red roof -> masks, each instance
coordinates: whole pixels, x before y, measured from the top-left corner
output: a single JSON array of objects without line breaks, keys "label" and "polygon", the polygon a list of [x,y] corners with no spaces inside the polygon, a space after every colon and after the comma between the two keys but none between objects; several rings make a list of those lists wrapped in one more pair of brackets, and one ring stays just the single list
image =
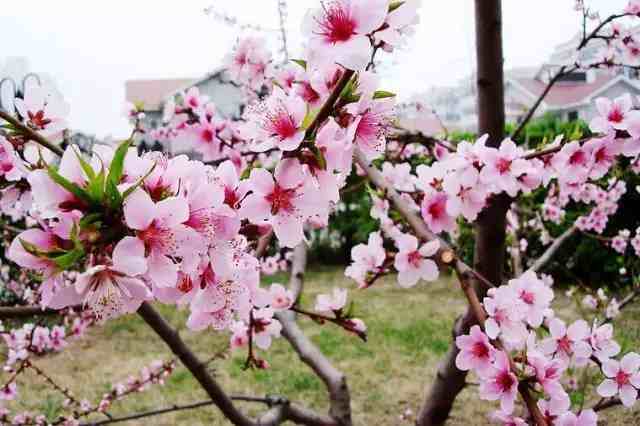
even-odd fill
[{"label": "red roof", "polygon": [[165,98],[178,90],[187,86],[196,80],[194,79],[159,79],[157,80],[130,80],[125,82],[126,100],[131,103],[140,102],[144,103],[144,109],[150,111],[159,110]]},{"label": "red roof", "polygon": [[[583,101],[595,92],[603,87],[617,76],[606,73],[597,73],[594,81],[590,83],[580,82],[576,83],[572,82],[560,82],[554,85],[543,101],[550,106],[562,106],[579,103]],[[536,96],[540,96],[548,84],[533,78],[515,78],[514,80],[532,94]]]}]

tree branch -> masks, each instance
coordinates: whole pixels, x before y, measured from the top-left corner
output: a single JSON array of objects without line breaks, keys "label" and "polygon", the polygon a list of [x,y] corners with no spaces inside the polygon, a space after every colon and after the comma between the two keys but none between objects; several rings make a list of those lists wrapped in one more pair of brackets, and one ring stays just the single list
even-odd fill
[{"label": "tree branch", "polygon": [[569,240],[576,233],[578,229],[576,225],[574,224],[554,240],[553,242],[545,251],[534,263],[529,269],[530,270],[535,272],[539,272],[552,258],[565,242]]},{"label": "tree branch", "polygon": [[203,401],[185,405],[175,405],[171,407],[149,411],[139,413],[121,417],[116,417],[96,422],[90,422],[82,423],[81,426],[100,426],[114,423],[118,423],[133,420],[164,414],[177,411],[194,409],[206,406],[213,405],[215,401],[209,400]]},{"label": "tree branch", "polygon": [[29,139],[44,147],[48,149],[59,156],[62,156],[64,152],[60,147],[52,143],[44,137],[35,131],[26,126],[17,119],[11,115],[1,110],[0,111],[0,118],[8,122],[17,130]]},{"label": "tree branch", "polygon": [[[276,318],[282,323],[282,336],[287,339],[299,356],[302,362],[308,365],[324,382],[330,396],[330,407],[329,414],[331,418],[330,423],[320,423],[330,425],[348,426],[352,424],[350,402],[350,395],[344,374],[335,368],[319,349],[309,340],[296,323],[294,313],[290,311],[276,313]],[[303,287],[304,272],[306,265],[307,251],[305,243],[300,243],[294,250],[292,262],[290,283],[289,287],[294,294],[294,299],[298,299]]]},{"label": "tree branch", "polygon": [[174,354],[180,359],[183,365],[187,368],[216,405],[222,412],[233,424],[241,426],[252,426],[253,422],[236,408],[231,399],[211,376],[208,372],[206,367],[186,345],[179,335],[149,303],[145,302],[139,308],[138,313],[144,320],[169,347]]}]

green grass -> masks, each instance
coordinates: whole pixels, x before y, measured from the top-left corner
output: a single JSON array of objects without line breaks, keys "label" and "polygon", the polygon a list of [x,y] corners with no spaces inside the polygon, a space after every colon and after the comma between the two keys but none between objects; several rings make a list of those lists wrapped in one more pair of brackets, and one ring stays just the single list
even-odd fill
[{"label": "green grass", "polygon": [[[456,317],[464,311],[465,305],[454,282],[445,277],[440,282],[420,285],[408,290],[397,287],[391,278],[383,279],[367,291],[360,291],[335,268],[315,268],[308,272],[303,305],[311,310],[317,293],[330,291],[334,286],[351,287],[357,315],[367,323],[370,337],[366,343],[330,324],[321,326],[305,318],[299,318],[300,325],[310,338],[336,366],[347,374],[351,394],[355,425],[411,425],[414,419],[398,420],[407,409],[417,413],[426,387],[433,379],[438,361],[447,350],[451,341],[451,329]],[[74,343],[68,350],[34,361],[59,383],[70,388],[75,395],[95,402],[117,382],[122,381],[156,359],[167,360],[174,357],[138,316],[130,315],[91,329],[87,337]],[[270,350],[258,354],[269,362],[272,368],[265,371],[243,370],[246,355],[243,351],[231,353],[211,363],[210,368],[222,387],[232,395],[281,395],[321,412],[327,412],[327,397],[324,385],[291,349],[285,339],[277,339]],[[208,399],[197,383],[185,369],[178,367],[165,384],[115,403],[108,411],[115,416]],[[228,335],[211,330],[195,333],[185,329],[186,311],[158,304],[158,309],[169,322],[179,329],[182,337],[203,360],[228,347]],[[29,374],[20,378],[22,394],[19,408],[12,402],[10,408],[45,413],[50,419],[58,416],[62,407],[62,399],[37,377]],[[228,425],[213,406],[131,422],[126,425]],[[477,400],[473,386],[462,392],[455,404],[450,425],[487,424],[486,415],[494,405]],[[624,348],[638,348],[640,341],[640,310],[630,307],[623,315],[617,328],[617,336]],[[640,424],[638,411],[611,410],[606,415],[607,424]],[[242,403],[241,408],[252,415],[258,414],[265,407]],[[570,304],[562,298],[559,302],[563,316],[571,316]],[[287,276],[265,277],[265,282],[286,282]],[[578,403],[582,396],[577,394],[571,397]]]}]

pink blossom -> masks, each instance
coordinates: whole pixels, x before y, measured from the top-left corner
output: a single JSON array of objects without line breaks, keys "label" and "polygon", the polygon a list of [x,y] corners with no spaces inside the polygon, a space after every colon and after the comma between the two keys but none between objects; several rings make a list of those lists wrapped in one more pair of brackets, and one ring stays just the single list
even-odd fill
[{"label": "pink blossom", "polygon": [[169,197],[155,204],[148,193],[139,189],[131,194],[125,202],[124,209],[125,220],[128,226],[136,232],[136,237],[124,237],[114,249],[114,262],[118,263],[123,272],[129,274],[138,274],[146,272],[153,283],[159,287],[174,287],[177,281],[178,265],[172,260],[176,257],[185,257],[194,256],[194,244],[200,241],[195,231],[182,224],[189,219],[189,209],[186,199],[179,197]]},{"label": "pink blossom", "polygon": [[369,161],[379,158],[385,151],[386,145],[386,138],[393,115],[393,110],[395,102],[395,98],[387,98],[378,100],[374,100],[369,96],[362,95],[360,101],[346,105],[347,112],[354,118],[349,127],[349,131],[354,134],[355,142]]},{"label": "pink blossom", "polygon": [[[129,265],[123,265],[116,263],[112,268],[105,265],[97,265],[78,275],[75,284],[64,288],[55,294],[49,305],[55,309],[82,304],[88,305],[99,323],[126,313],[135,312],[143,301],[147,301],[152,299],[151,291],[141,279],[128,276],[120,269],[126,269]],[[142,252],[137,255],[142,258]]]},{"label": "pink blossom", "polygon": [[491,419],[503,426],[527,426],[528,423],[523,419],[512,414],[500,411],[496,411],[491,414]]},{"label": "pink blossom", "polygon": [[634,405],[638,395],[637,388],[640,388],[640,355],[632,352],[625,355],[620,361],[612,360],[607,360],[602,363],[602,370],[606,378],[597,388],[597,393],[603,397],[611,397],[619,395],[621,401],[626,407],[630,407]]},{"label": "pink blossom", "polygon": [[277,311],[289,309],[293,304],[295,302],[294,297],[292,292],[280,284],[276,283],[271,285],[269,291],[271,300],[270,305],[273,309]]},{"label": "pink blossom", "polygon": [[249,180],[249,186],[253,192],[246,197],[242,203],[240,212],[241,216],[248,218],[252,223],[259,224],[268,223],[272,226],[277,237],[281,244],[286,247],[293,247],[304,239],[303,226],[304,221],[316,213],[321,208],[318,204],[317,190],[305,180],[305,176],[302,167],[297,159],[291,158],[280,161],[275,172],[275,179],[266,169],[258,168],[252,170]]},{"label": "pink blossom", "polygon": [[232,350],[248,345],[248,327],[244,322],[240,321],[235,321],[228,327],[232,333],[230,340],[230,345]]},{"label": "pink blossom", "polygon": [[315,310],[319,312],[334,312],[342,310],[345,306],[347,301],[347,289],[334,288],[332,294],[321,294],[316,297],[316,301]]},{"label": "pink blossom", "polygon": [[254,311],[253,318],[253,328],[252,330],[254,334],[253,339],[257,347],[265,350],[269,348],[273,337],[279,337],[282,327],[279,321],[273,318],[273,310],[269,308],[263,308]]},{"label": "pink blossom", "polygon": [[559,179],[570,183],[579,182],[583,182],[586,178],[590,171],[593,163],[593,159],[590,151],[584,147],[577,141],[573,141],[563,146],[561,150],[557,154],[553,156],[552,164],[559,176]]},{"label": "pink blossom", "polygon": [[351,253],[352,263],[345,271],[345,275],[357,281],[360,287],[366,286],[366,276],[368,272],[377,272],[384,262],[386,258],[386,252],[383,246],[383,241],[379,232],[369,234],[368,244],[359,244],[352,248]]},{"label": "pink blossom", "polygon": [[531,271],[527,271],[518,278],[510,281],[509,285],[513,287],[518,296],[524,317],[529,325],[536,328],[540,326],[545,316],[551,315],[550,304],[554,297],[553,291],[545,285],[543,281],[538,278],[535,273]]},{"label": "pink blossom", "polygon": [[549,320],[549,328],[551,336],[541,342],[541,347],[544,353],[549,355],[554,353],[566,362],[573,360],[577,366],[583,366],[589,359],[592,353],[591,346],[587,343],[590,333],[588,324],[583,320],[576,321],[567,328],[564,322],[556,318]]},{"label": "pink blossom", "polygon": [[330,0],[320,9],[312,11],[308,14],[305,20],[304,31],[310,38],[311,59],[317,64],[323,64],[335,62],[349,69],[358,71],[364,69],[370,58],[372,47],[368,35],[381,27],[387,14],[388,0]]},{"label": "pink blossom", "polygon": [[12,381],[1,388],[0,389],[0,400],[10,401],[15,399],[18,393],[17,391],[17,387],[16,383]]},{"label": "pink blossom", "polygon": [[294,94],[287,95],[277,86],[270,97],[254,111],[251,113],[246,130],[248,138],[255,142],[254,150],[259,151],[265,151],[276,147],[284,151],[291,151],[297,149],[305,137],[305,131],[302,126],[306,113],[306,105],[303,99]]},{"label": "pink blossom", "polygon": [[401,44],[403,34],[409,34],[413,31],[412,27],[420,21],[417,15],[417,10],[420,6],[420,0],[410,0],[403,3],[396,9],[389,13],[385,21],[386,28],[374,34],[376,39],[384,42],[385,51],[390,51],[395,47]]},{"label": "pink blossom", "polygon": [[456,345],[460,351],[456,357],[455,363],[457,368],[463,371],[472,370],[481,374],[490,370],[495,357],[496,350],[491,344],[487,335],[482,332],[479,326],[475,325],[471,327],[469,335],[458,336],[456,339]]},{"label": "pink blossom", "polygon": [[455,218],[448,214],[447,209],[448,197],[446,193],[440,192],[433,192],[429,193],[426,193],[421,206],[421,210],[422,216],[431,231],[435,233],[446,232],[452,232],[455,227]]},{"label": "pink blossom", "polygon": [[395,255],[394,266],[398,272],[398,283],[404,288],[415,286],[419,280],[434,281],[438,278],[439,274],[438,268],[435,262],[428,258],[435,255],[440,248],[440,244],[438,240],[432,240],[419,247],[418,240],[415,236],[408,234],[403,234],[395,240],[400,251]]},{"label": "pink blossom", "polygon": [[489,291],[489,297],[485,297],[483,303],[485,309],[489,317],[485,323],[485,328],[486,334],[492,339],[496,339],[500,334],[503,339],[511,344],[518,344],[522,342],[526,339],[527,333],[526,327],[523,321],[523,313],[518,302],[519,296],[511,286],[502,286]]},{"label": "pink blossom", "polygon": [[571,412],[568,412],[559,417],[555,424],[555,425],[560,426],[597,426],[597,414],[591,409],[582,410],[578,415]]},{"label": "pink blossom", "polygon": [[407,163],[398,164],[394,166],[392,163],[384,162],[382,169],[382,173],[387,183],[399,191],[411,192],[415,190],[414,182],[414,178],[411,174],[411,165]]},{"label": "pink blossom", "polygon": [[491,367],[481,377],[479,392],[481,399],[493,401],[500,400],[501,410],[505,413],[511,413],[514,408],[514,403],[517,393],[518,380],[515,374],[511,370],[507,355],[501,351],[495,352],[495,360]]},{"label": "pink blossom", "polygon": [[632,110],[633,105],[631,95],[625,94],[612,101],[606,98],[597,98],[595,102],[599,115],[590,122],[590,127],[593,132],[598,133],[607,134],[612,131],[619,130],[627,130],[629,121],[637,118],[638,113]]},{"label": "pink blossom", "polygon": [[29,127],[41,133],[45,136],[57,142],[62,139],[62,131],[67,128],[66,118],[69,113],[69,106],[53,88],[49,87],[34,85],[28,85],[24,94],[24,99],[16,98],[14,102],[16,108],[23,119]]},{"label": "pink blossom", "polygon": [[568,365],[560,359],[551,359],[547,358],[541,354],[535,352],[527,354],[527,360],[529,364],[535,370],[536,379],[547,395],[553,399],[564,398],[566,393],[563,388],[560,382],[563,374]]},{"label": "pink blossom", "polygon": [[598,327],[596,322],[594,322],[589,340],[593,350],[593,355],[602,362],[618,354],[621,349],[620,345],[613,339],[613,326],[610,324],[605,324]]},{"label": "pink blossom", "polygon": [[25,176],[26,171],[12,144],[7,141],[4,137],[0,135],[0,176],[4,177],[8,181],[15,181],[19,180]]},{"label": "pink blossom", "polygon": [[512,197],[516,195],[519,189],[518,177],[527,172],[530,167],[528,162],[520,157],[524,154],[521,149],[517,147],[513,141],[506,139],[501,144],[499,149],[491,148],[485,148],[482,154],[482,159],[484,166],[480,173],[480,180],[485,184],[494,186],[499,191],[503,191]]}]

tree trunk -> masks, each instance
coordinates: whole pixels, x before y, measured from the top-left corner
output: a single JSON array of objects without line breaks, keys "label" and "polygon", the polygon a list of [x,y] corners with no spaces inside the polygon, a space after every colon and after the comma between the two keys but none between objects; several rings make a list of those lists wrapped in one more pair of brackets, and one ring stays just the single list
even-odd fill
[{"label": "tree trunk", "polygon": [[[499,147],[504,135],[505,118],[504,107],[504,87],[502,37],[502,21],[501,0],[475,0],[477,80],[478,135],[489,134],[488,146]],[[456,397],[463,388],[466,380],[466,373],[457,369],[454,362],[459,350],[455,345],[455,337],[469,332],[469,328],[476,322],[469,308],[466,313],[457,321],[453,331],[454,342],[439,366],[437,374],[429,390],[424,404],[419,414],[416,424],[422,426],[441,425],[447,420]],[[488,280],[497,284],[501,283],[503,270],[505,247],[506,213],[510,200],[505,196],[496,196],[490,202],[487,208],[479,215],[475,228],[474,268]],[[476,281],[475,286],[480,299],[485,296],[485,287]]]}]

